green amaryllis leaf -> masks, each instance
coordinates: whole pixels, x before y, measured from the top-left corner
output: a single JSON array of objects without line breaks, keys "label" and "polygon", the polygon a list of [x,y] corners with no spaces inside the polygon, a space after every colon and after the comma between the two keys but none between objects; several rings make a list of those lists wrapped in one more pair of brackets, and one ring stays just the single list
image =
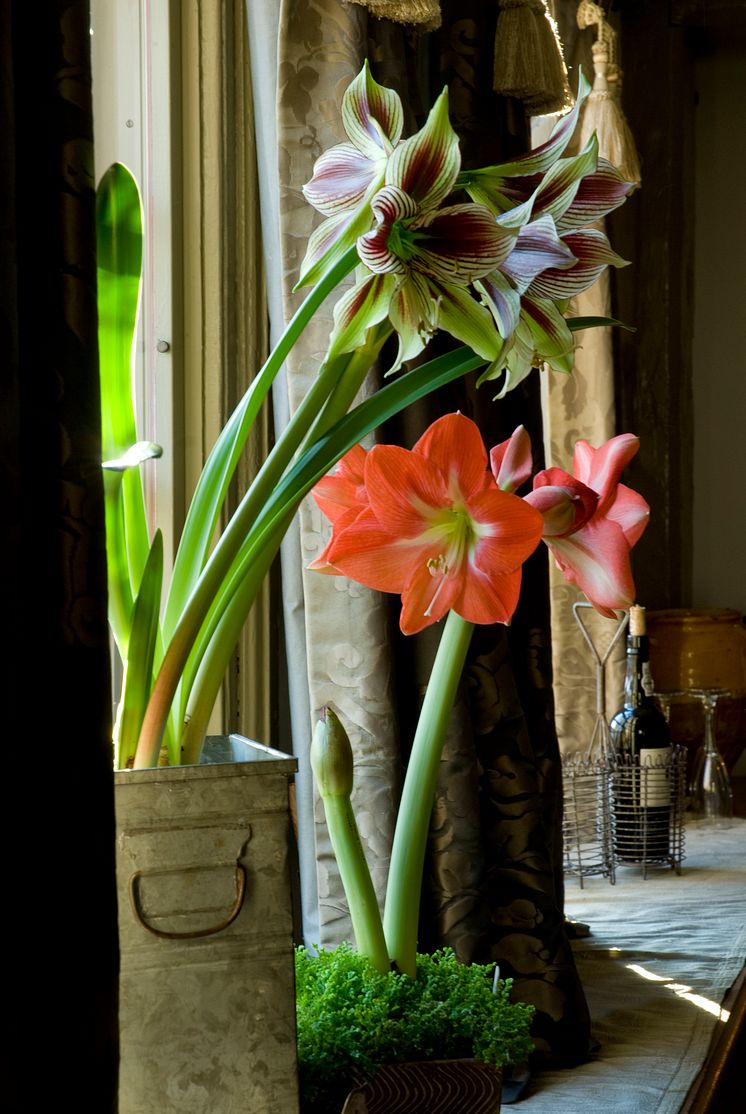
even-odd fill
[{"label": "green amaryllis leaf", "polygon": [[122,484],[123,472],[106,470],[104,475],[105,521],[108,590],[108,621],[122,662],[126,662],[131,628],[134,594],[130,580],[127,553]]},{"label": "green amaryllis leaf", "polygon": [[617,319],[601,316],[581,316],[566,319],[566,324],[571,331],[578,331],[590,328],[613,326],[620,327],[628,331],[633,332],[637,331],[636,327],[625,323]]},{"label": "green amaryllis leaf", "polygon": [[[96,221],[99,355],[100,369],[103,457],[115,461],[138,440],[132,393],[132,356],[137,319],[142,263],[142,221],[140,197],[134,178],[126,167],[117,162],[106,171],[98,187],[96,201]],[[137,471],[127,471],[123,477],[121,490],[123,531],[110,531],[110,539],[125,546],[125,553],[110,558],[118,571],[128,570],[130,592],[136,595],[149,550],[149,540],[141,480]],[[128,590],[122,585],[117,594],[124,597]]]},{"label": "green amaryllis leaf", "polygon": [[152,685],[154,660],[159,630],[159,613],[163,572],[163,543],[160,531],[156,531],[144,569],[139,592],[133,609],[132,624],[115,740],[117,753],[116,762],[118,768],[128,768],[134,757],[142,721]]},{"label": "green amaryllis leaf", "polygon": [[118,163],[107,169],[98,187],[96,198],[96,233],[100,370],[103,402],[102,417],[103,456],[114,459],[138,440],[132,398],[132,351],[140,291],[142,262],[142,222],[140,196],[134,179],[126,167]]},{"label": "green amaryllis leaf", "polygon": [[[355,249],[349,249],[335,265],[325,273],[300,306],[271,354],[220,433],[207,459],[190,504],[174,564],[163,620],[164,639],[168,640],[180,619],[207,558],[229,485],[254,422],[277,374],[289,352],[318,307],[346,274],[352,270],[357,260]],[[270,491],[306,435],[314,414],[305,420],[294,421],[278,441],[263,467],[264,481]],[[326,397],[317,398],[319,391],[314,388],[311,395],[314,406],[320,407]]]}]

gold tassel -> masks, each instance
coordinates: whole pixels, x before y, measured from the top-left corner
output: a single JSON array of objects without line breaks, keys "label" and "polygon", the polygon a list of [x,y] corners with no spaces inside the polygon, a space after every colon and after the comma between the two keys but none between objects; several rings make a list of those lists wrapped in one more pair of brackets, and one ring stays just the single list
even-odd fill
[{"label": "gold tassel", "polygon": [[522,100],[527,114],[533,116],[562,111],[571,105],[572,99],[565,65],[555,23],[548,11],[545,0],[500,0],[495,40],[493,87],[497,93]]},{"label": "gold tassel", "polygon": [[613,164],[625,180],[639,185],[641,178],[639,159],[632,134],[621,107],[621,71],[616,62],[616,33],[606,22],[602,9],[590,0],[580,0],[577,16],[578,25],[582,28],[598,24],[598,39],[592,46],[594,73],[593,87],[583,108],[576,135],[571,146],[580,151],[595,130],[599,145],[599,155]]},{"label": "gold tassel", "polygon": [[440,8],[440,0],[346,0],[347,3],[354,3],[366,8],[373,17],[394,21],[415,26],[419,31],[433,31],[440,27],[442,20]]}]

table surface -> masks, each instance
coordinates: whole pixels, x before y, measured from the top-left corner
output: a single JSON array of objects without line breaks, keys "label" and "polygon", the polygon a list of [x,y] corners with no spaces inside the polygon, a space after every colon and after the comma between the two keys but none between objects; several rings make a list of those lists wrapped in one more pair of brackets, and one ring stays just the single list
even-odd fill
[{"label": "table surface", "polygon": [[691,1083],[701,1067],[716,1026],[724,1023],[720,1004],[746,960],[746,819],[739,817],[724,831],[689,822],[685,831],[685,856],[680,876],[669,868],[649,868],[646,880],[637,866],[618,867],[614,886],[600,876],[585,878],[582,890],[575,876],[566,881],[566,909],[568,917],[590,925],[591,936],[574,942],[575,955],[593,1018],[593,1035],[600,1044],[599,1052],[588,1062],[571,1069],[545,1071],[533,1078],[516,1108],[534,1114],[678,1114]]}]

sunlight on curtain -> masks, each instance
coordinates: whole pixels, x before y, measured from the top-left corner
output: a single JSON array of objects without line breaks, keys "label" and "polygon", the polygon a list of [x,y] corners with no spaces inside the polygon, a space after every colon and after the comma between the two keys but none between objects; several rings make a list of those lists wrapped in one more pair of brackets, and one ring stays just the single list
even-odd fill
[{"label": "sunlight on curtain", "polygon": [[[192,491],[202,465],[222,426],[249,385],[250,378],[266,358],[268,343],[261,229],[245,9],[242,0],[227,0],[215,5],[183,5],[180,23],[180,47],[183,78],[181,107],[183,220],[180,232],[183,239],[184,445],[187,492]],[[235,661],[224,688],[223,708],[215,713],[213,731],[235,730],[264,743],[274,742],[272,683],[273,646],[271,588],[268,578],[244,628]],[[244,492],[267,452],[270,438],[270,420],[263,414],[253,430],[237,472],[238,486]],[[236,505],[229,492],[227,514]]]},{"label": "sunlight on curtain", "polygon": [[[596,328],[576,334],[578,340],[573,373],[568,378],[552,372],[542,376],[542,397],[546,463],[572,472],[573,445],[581,437],[597,447],[618,432],[616,425],[612,339],[610,328]],[[552,656],[556,727],[562,754],[587,751],[596,719],[596,689],[595,662],[573,616],[572,603],[585,598],[579,590],[567,583],[552,561],[550,572],[550,593],[552,620]],[[596,35],[596,26],[577,27],[578,0],[558,0],[555,6],[568,63],[575,78],[579,65],[592,82],[594,71],[592,48]],[[609,271],[605,272],[593,287],[575,298],[572,309],[573,316],[613,316]],[[606,669],[606,710],[608,719],[621,704],[624,664],[624,643],[621,639],[611,654]],[[592,639],[603,654],[615,632],[616,623],[593,613],[587,620]]]}]

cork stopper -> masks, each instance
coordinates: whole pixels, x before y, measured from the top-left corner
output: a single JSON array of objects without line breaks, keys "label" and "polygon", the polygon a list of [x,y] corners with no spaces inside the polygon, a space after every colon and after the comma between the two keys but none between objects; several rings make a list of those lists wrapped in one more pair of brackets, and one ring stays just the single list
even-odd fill
[{"label": "cork stopper", "polygon": [[629,612],[629,622],[628,633],[632,636],[642,636],[646,634],[646,611],[645,607],[638,605],[631,605]]}]

